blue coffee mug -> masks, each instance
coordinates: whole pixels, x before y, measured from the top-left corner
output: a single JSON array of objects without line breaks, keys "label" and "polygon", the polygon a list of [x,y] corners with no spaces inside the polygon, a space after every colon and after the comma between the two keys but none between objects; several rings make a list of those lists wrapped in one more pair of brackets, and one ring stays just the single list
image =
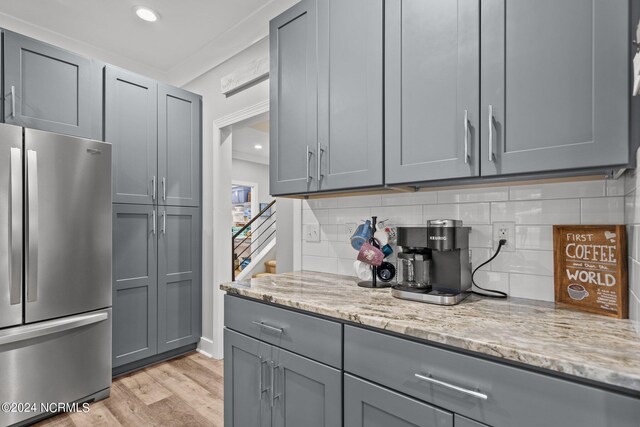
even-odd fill
[{"label": "blue coffee mug", "polygon": [[368,242],[372,234],[371,223],[368,219],[364,223],[359,225],[351,238],[351,246],[358,252],[362,246],[366,242]]},{"label": "blue coffee mug", "polygon": [[393,251],[392,247],[388,244],[381,248],[381,250],[386,258],[392,254],[393,252]]}]

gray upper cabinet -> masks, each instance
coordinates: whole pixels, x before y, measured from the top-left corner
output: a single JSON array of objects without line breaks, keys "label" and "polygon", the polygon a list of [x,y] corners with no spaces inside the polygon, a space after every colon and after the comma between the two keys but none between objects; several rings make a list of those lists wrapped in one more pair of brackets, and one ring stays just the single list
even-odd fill
[{"label": "gray upper cabinet", "polygon": [[318,190],[317,173],[317,125],[318,121],[317,112],[317,51],[316,42],[317,12],[316,0],[303,0],[270,22],[270,190],[272,195],[278,195],[310,192]]},{"label": "gray upper cabinet", "polygon": [[479,0],[386,0],[385,5],[385,125],[385,183],[392,184],[475,176],[479,175],[479,97],[480,11]]},{"label": "gray upper cabinet", "polygon": [[200,216],[198,208],[178,207],[159,208],[158,224],[158,353],[195,343],[199,340],[201,331],[200,242]]},{"label": "gray upper cabinet", "polygon": [[93,66],[91,60],[67,51],[9,31],[4,30],[4,122],[31,128],[87,138],[99,138],[95,131],[102,120],[100,101],[93,87],[101,87],[101,74],[98,68]]},{"label": "gray upper cabinet", "polygon": [[158,190],[157,171],[158,156],[157,151],[158,129],[157,84],[154,80],[108,65],[105,69],[105,141],[113,143],[113,203],[154,204]]},{"label": "gray upper cabinet", "polygon": [[317,176],[320,191],[383,185],[383,30],[383,0],[359,0],[337,1],[319,0],[317,4],[318,11],[318,122]]},{"label": "gray upper cabinet", "polygon": [[158,203],[163,205],[186,206],[200,206],[200,168],[201,112],[201,97],[187,91],[166,85],[160,84],[158,88],[158,174],[159,184]]},{"label": "gray upper cabinet", "polygon": [[434,407],[422,402],[408,397],[349,375],[345,373],[344,378],[345,412],[344,427],[454,427],[454,421],[453,414]]},{"label": "gray upper cabinet", "polygon": [[482,0],[482,67],[481,74],[482,96],[482,175],[492,175],[547,171],[565,169],[625,165],[629,160],[629,28],[629,0],[623,0],[508,0]]},{"label": "gray upper cabinet", "polygon": [[116,367],[157,354],[157,216],[153,206],[126,205],[113,205],[113,366]]},{"label": "gray upper cabinet", "polygon": [[268,362],[271,357],[272,348],[270,345],[229,330],[224,329],[224,379],[224,427],[271,427],[271,409],[269,389],[270,378],[269,373],[271,366]]},{"label": "gray upper cabinet", "polygon": [[327,427],[340,426],[342,422],[342,372],[338,370],[281,349],[274,346],[272,367],[273,383],[272,391],[274,400],[273,409],[273,427],[295,426],[316,427]]}]

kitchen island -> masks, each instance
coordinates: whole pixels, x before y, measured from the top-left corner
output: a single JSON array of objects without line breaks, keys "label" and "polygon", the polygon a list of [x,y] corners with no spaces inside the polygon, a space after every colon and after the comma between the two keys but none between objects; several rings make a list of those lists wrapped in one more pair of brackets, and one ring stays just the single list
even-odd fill
[{"label": "kitchen island", "polygon": [[[557,416],[568,417],[562,425],[636,425],[640,415],[640,336],[632,322],[604,317],[557,306],[552,303],[513,298],[500,300],[471,296],[457,306],[438,306],[394,299],[388,289],[366,289],[356,286],[357,278],[303,271],[220,285],[227,293],[225,321],[229,334],[240,332],[272,345],[278,351],[289,350],[344,372],[344,425],[367,425],[364,408],[373,406],[372,402],[347,402],[367,387],[372,388],[365,394],[373,399],[381,389],[392,394],[379,401],[398,401],[398,407],[412,403],[418,412],[427,410],[436,425],[449,425],[447,409],[452,412],[451,424],[462,425],[548,425]],[[534,421],[525,407],[544,405]],[[244,315],[252,315],[250,325],[257,328],[255,334],[243,326]],[[264,376],[260,367],[260,380],[278,377],[273,361],[271,374]],[[280,388],[271,407],[277,409],[284,391]],[[304,328],[304,320],[317,320]],[[277,310],[275,317],[263,310]],[[514,408],[524,399],[523,408]],[[264,392],[274,398],[272,389]],[[554,413],[565,408],[567,414]],[[424,402],[435,404],[425,409]],[[625,424],[634,417],[634,424]]]}]

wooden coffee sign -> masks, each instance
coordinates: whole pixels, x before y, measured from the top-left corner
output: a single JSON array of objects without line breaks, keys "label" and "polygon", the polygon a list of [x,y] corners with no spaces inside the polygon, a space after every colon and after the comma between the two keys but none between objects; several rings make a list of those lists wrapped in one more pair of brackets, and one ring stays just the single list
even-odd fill
[{"label": "wooden coffee sign", "polygon": [[628,318],[628,299],[626,239],[626,230],[624,225],[555,225],[554,230],[554,249],[555,301],[573,306],[586,311],[621,318]]}]

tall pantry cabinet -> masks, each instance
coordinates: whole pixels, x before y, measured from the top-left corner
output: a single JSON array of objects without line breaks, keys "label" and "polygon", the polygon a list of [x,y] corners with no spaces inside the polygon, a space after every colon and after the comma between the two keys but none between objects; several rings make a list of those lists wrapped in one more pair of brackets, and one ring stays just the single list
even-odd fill
[{"label": "tall pantry cabinet", "polygon": [[201,97],[115,67],[107,66],[105,70],[105,140],[113,143],[113,228],[114,232],[113,291],[114,322],[113,327],[113,372],[124,372],[159,354],[197,343],[201,333],[200,216],[200,181]]}]

